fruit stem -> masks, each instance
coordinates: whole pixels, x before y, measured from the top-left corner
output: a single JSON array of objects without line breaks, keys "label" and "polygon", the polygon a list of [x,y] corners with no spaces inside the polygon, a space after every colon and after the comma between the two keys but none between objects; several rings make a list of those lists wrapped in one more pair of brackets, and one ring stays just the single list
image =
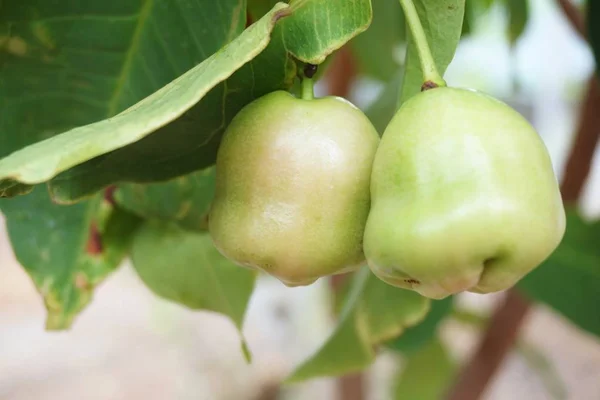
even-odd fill
[{"label": "fruit stem", "polygon": [[303,78],[302,79],[302,99],[307,100],[313,100],[314,98],[314,84],[313,79],[305,77]]},{"label": "fruit stem", "polygon": [[443,86],[446,86],[446,83],[438,71],[434,60],[422,25],[418,13],[412,0],[400,0],[409,28],[417,48],[423,74],[424,83],[423,86],[424,89]]}]

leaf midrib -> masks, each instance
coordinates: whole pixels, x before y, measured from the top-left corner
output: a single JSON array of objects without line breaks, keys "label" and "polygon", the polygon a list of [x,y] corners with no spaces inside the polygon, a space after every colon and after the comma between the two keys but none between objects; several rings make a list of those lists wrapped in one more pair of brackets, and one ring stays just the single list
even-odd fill
[{"label": "leaf midrib", "polygon": [[115,115],[118,111],[119,103],[126,83],[129,77],[129,74],[133,60],[138,50],[145,24],[149,17],[154,3],[153,0],[146,0],[140,11],[139,18],[128,50],[125,56],[125,60],[122,67],[116,83],[115,90],[108,104],[107,118]]}]

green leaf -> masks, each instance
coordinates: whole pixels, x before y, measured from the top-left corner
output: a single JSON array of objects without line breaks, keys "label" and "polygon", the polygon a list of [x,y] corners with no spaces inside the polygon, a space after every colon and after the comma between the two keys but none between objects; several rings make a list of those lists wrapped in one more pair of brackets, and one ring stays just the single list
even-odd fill
[{"label": "green leaf", "polygon": [[385,343],[386,347],[409,355],[418,351],[431,342],[437,335],[437,329],[440,323],[451,313],[453,301],[451,296],[441,300],[431,300],[431,309],[423,321],[417,325],[407,328],[399,338],[389,341]]},{"label": "green leaf", "polygon": [[150,221],[143,226],[135,237],[132,252],[132,259],[135,269],[142,280],[156,295],[192,309],[213,311],[228,316],[234,323],[237,328],[241,330],[246,307],[253,290],[256,276],[254,271],[237,266],[221,255],[214,246],[208,233],[196,233],[184,230],[172,224]]},{"label": "green leaf", "polygon": [[508,29],[507,30],[509,40],[512,46],[514,45],[524,31],[528,22],[529,12],[529,0],[506,0],[509,17]]},{"label": "green leaf", "polygon": [[0,198],[8,198],[28,194],[33,190],[33,186],[19,184],[19,183],[9,180],[4,181],[0,182]]},{"label": "green leaf", "polygon": [[[115,181],[135,181],[139,183],[168,179],[210,166],[214,163],[221,136],[231,120],[241,108],[256,98],[274,90],[291,88],[296,72],[296,64],[289,52],[293,50],[294,41],[284,44],[284,38],[289,38],[286,25],[279,23],[272,33],[272,38],[267,48],[212,91],[182,117],[142,140],[126,147],[87,162],[61,174],[50,183],[51,193],[55,199],[65,202],[73,201]],[[311,46],[314,57],[324,57],[340,45],[339,41],[357,34],[363,26],[356,26],[355,8],[342,8],[343,15],[339,27],[340,35],[329,36],[320,32],[329,29],[328,25],[317,26],[315,37],[307,37],[301,43],[319,42],[319,46]],[[308,2],[303,5],[298,4],[294,13],[283,21],[294,20],[293,31],[307,26],[315,27],[312,17],[302,11],[313,4]],[[326,12],[330,5],[319,10]],[[328,37],[328,42],[319,41]],[[204,134],[199,136],[198,129]]]},{"label": "green leaf", "polygon": [[600,302],[600,220],[592,223],[586,221],[574,210],[568,208],[567,217],[567,229],[562,242],[552,255],[540,266],[530,273],[518,284],[518,288],[533,299],[545,303],[569,319],[578,326],[600,337],[600,314],[597,307]]},{"label": "green leaf", "polygon": [[367,30],[353,39],[350,43],[361,73],[382,81],[390,81],[400,69],[400,64],[396,55],[401,45],[406,39],[406,28],[402,9],[398,0],[372,0],[373,14],[373,21]]},{"label": "green leaf", "polygon": [[[16,199],[0,201],[0,208],[6,216],[7,230],[17,259],[23,266],[32,279],[43,298],[48,312],[46,327],[51,330],[68,329],[77,315],[90,301],[95,287],[117,267],[129,249],[130,240],[138,225],[140,219],[119,209],[102,204],[99,197],[70,207],[61,206],[52,203],[44,187],[38,187],[31,195]],[[92,239],[96,245],[92,248],[88,247]]]},{"label": "green leaf", "polygon": [[286,383],[295,383],[321,376],[331,376],[342,375],[362,369],[374,361],[375,354],[370,341],[367,323],[367,316],[361,309],[361,298],[369,280],[373,279],[369,270],[364,268],[355,274],[345,303],[339,317],[339,323],[332,335],[316,354],[302,364],[286,379]]},{"label": "green leaf", "polygon": [[271,10],[278,2],[278,0],[248,0],[248,5],[247,5],[249,17],[251,22],[255,21],[261,18]]},{"label": "green leaf", "polygon": [[355,274],[339,317],[338,326],[322,347],[311,357],[296,369],[287,380],[290,384],[322,376],[338,376],[362,370],[373,362],[375,358],[374,348],[384,340],[400,334],[406,327],[414,325],[424,318],[429,308],[429,300],[420,296],[414,292],[391,287],[372,275],[366,267]]},{"label": "green leaf", "polygon": [[[212,53],[240,33],[246,23],[244,0],[200,1],[168,0],[157,2],[146,0],[126,0],[118,7],[107,10],[99,0],[76,6],[65,2],[69,16],[57,19],[52,29],[81,32],[77,35],[52,35],[52,48],[26,60],[34,66],[28,69],[12,63],[20,58],[11,53],[2,82],[11,82],[11,94],[29,93],[37,108],[21,111],[17,102],[7,113],[5,132],[18,140],[9,147],[0,146],[6,152],[23,149],[0,161],[0,179],[12,179],[21,183],[50,181],[51,196],[57,201],[68,203],[79,200],[110,184],[126,181],[141,183],[166,180],[213,165],[221,135],[235,114],[247,103],[271,91],[289,88],[296,73],[294,61],[288,52],[303,53],[312,59],[322,59],[366,27],[364,10],[368,0],[340,8],[339,0],[329,3],[322,0],[298,1],[289,33],[283,27],[275,32],[269,46],[269,34],[277,18],[289,14],[285,4],[280,4],[260,21],[255,23],[226,47],[206,59]],[[4,42],[10,43],[38,35],[49,30],[36,28],[53,9],[49,8],[35,13],[22,15],[0,26],[0,32],[5,32]],[[338,23],[332,33],[330,24],[315,25],[313,17],[304,8],[314,10],[315,5],[322,5],[318,15],[329,16],[328,21]],[[46,106],[47,98],[34,93],[46,93],[49,82],[59,94],[53,109]],[[113,118],[54,136],[62,130],[102,119],[130,107]],[[56,67],[47,65],[53,53],[69,59],[56,58]],[[63,80],[65,64],[73,73]],[[97,13],[100,17],[91,24],[86,20]],[[296,36],[307,32],[315,33],[301,40]],[[204,20],[208,14],[208,20],[202,24],[190,23],[195,19]],[[27,134],[14,134],[17,124]],[[38,126],[24,121],[44,121],[43,126]],[[18,45],[4,45],[14,53]],[[189,71],[168,86],[163,86],[185,72]],[[91,51],[70,51],[84,47]],[[92,34],[94,41],[83,39]]]},{"label": "green leaf", "polygon": [[283,39],[287,50],[297,59],[303,62],[313,64],[321,64],[327,57],[354,37],[368,28],[372,19],[372,13],[371,0],[292,0],[291,7],[298,7],[294,12],[293,18],[289,18],[282,21]]},{"label": "green leaf", "polygon": [[[414,0],[424,30],[439,73],[443,75],[447,67],[453,58],[460,39],[465,9],[465,0]],[[414,41],[409,32],[409,38],[405,66],[405,72],[402,90],[400,96],[400,105],[410,98],[420,92],[423,81],[423,76],[417,51]]]},{"label": "green leaf", "polygon": [[465,0],[465,15],[463,25],[462,34],[463,36],[470,35],[475,28],[478,20],[482,15],[489,11],[490,7],[497,1],[495,0]]},{"label": "green leaf", "polygon": [[362,295],[363,307],[363,311],[367,317],[367,324],[369,331],[369,336],[371,344],[375,345],[399,336],[404,332],[407,327],[412,327],[423,321],[430,310],[431,301],[424,297],[413,291],[396,288],[372,276],[368,281],[366,286]]},{"label": "green leaf", "polygon": [[588,29],[589,35],[589,41],[591,45],[596,61],[596,70],[599,75],[600,73],[600,5],[598,1],[587,1],[587,18],[586,25]]},{"label": "green leaf", "polygon": [[214,194],[215,186],[215,171],[213,167],[205,170],[171,180],[165,183],[145,184],[121,184],[115,194],[115,198],[120,206],[146,219],[152,219],[175,222],[184,228],[196,231],[204,231],[207,227],[207,217]]},{"label": "green leaf", "polygon": [[[169,125],[164,131],[177,130],[189,140],[180,140],[170,136],[169,141],[178,142],[178,146],[188,149],[211,144],[215,132],[206,129],[199,134],[197,122],[193,116],[185,113],[208,93],[263,50],[269,42],[269,36],[277,20],[285,14],[287,6],[281,3],[274,10],[219,51],[169,84],[114,117],[60,134],[27,147],[0,161],[0,180],[9,179],[28,184],[45,182],[60,173],[85,161],[136,142],[176,119],[178,123]],[[66,201],[91,193],[99,188],[98,183],[82,173],[91,169],[100,177],[99,181],[118,179],[117,175],[107,178],[102,176],[112,172],[106,166],[113,164],[114,152],[89,164],[54,180],[51,186],[54,197]],[[139,100],[139,95],[120,95],[134,90],[131,85],[143,85],[155,78],[150,71],[161,73],[162,69],[146,65],[147,60],[135,53],[136,57],[126,60],[121,82],[111,100],[107,115]],[[166,12],[160,7],[153,7],[154,2],[146,1],[142,7],[133,37],[137,46],[147,46],[149,42],[166,46],[162,39],[156,39],[156,18]],[[227,85],[223,85],[206,100],[220,106],[211,108],[220,115],[224,112],[222,103],[229,90]],[[170,64],[175,73],[168,73],[167,81],[185,71],[185,67],[181,67],[169,58],[168,47],[162,61]],[[168,154],[152,160],[164,169],[172,160]],[[152,140],[145,145],[164,154],[165,149],[158,147],[156,141]],[[175,31],[181,21],[175,18],[168,26],[167,32]],[[239,21],[230,27],[231,35],[236,34],[241,26]],[[68,176],[78,176],[79,182],[70,188]],[[222,126],[225,122],[213,112],[210,116]],[[144,82],[133,72],[145,74]],[[103,27],[105,34],[112,34],[108,27]],[[76,123],[76,118],[68,117],[70,124]],[[150,153],[137,155],[152,158]],[[195,137],[195,143],[190,140],[190,133]],[[174,8],[183,15],[185,10]],[[189,37],[188,27],[182,26]],[[130,63],[136,63],[137,68],[130,67]],[[164,140],[165,132],[158,137]],[[129,48],[130,55],[136,50]],[[236,1],[238,8],[243,4]],[[124,167],[115,162],[119,168]],[[154,90],[156,85],[150,85]]]},{"label": "green leaf", "polygon": [[444,394],[448,389],[456,373],[457,369],[455,363],[451,360],[449,355],[443,344],[438,340],[434,340],[418,352],[408,357],[406,365],[401,372],[395,388],[395,393],[394,398],[400,400],[410,399],[411,400],[436,400],[444,398]]}]

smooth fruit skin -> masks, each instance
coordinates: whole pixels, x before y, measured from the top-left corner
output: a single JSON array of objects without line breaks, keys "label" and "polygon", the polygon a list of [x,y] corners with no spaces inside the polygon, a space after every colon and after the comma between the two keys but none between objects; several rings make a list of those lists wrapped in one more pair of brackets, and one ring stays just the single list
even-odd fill
[{"label": "smooth fruit skin", "polygon": [[209,218],[209,229],[215,245],[223,255],[240,265],[262,270],[276,277],[289,286],[308,285],[320,277],[353,270],[365,262],[362,244],[364,229],[370,206],[370,180],[372,163],[379,141],[379,136],[367,117],[358,109],[345,100],[333,97],[310,100],[299,99],[286,92],[278,91],[264,96],[251,103],[238,113],[226,131],[218,152],[216,167],[216,191]]},{"label": "smooth fruit skin", "polygon": [[487,293],[509,288],[548,257],[562,239],[565,228],[565,212],[549,155],[543,142],[531,125],[519,114],[507,105],[485,94],[465,89],[438,88],[419,93],[403,105],[386,128],[374,161],[371,186],[372,206],[365,231],[365,252],[370,269],[384,281],[395,286],[412,289],[427,297],[439,299],[464,291]]}]

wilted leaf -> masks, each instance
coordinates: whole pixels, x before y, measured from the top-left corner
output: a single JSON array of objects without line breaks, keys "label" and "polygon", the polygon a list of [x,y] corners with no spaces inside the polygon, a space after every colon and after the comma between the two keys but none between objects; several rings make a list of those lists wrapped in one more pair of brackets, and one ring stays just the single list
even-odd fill
[{"label": "wilted leaf", "polygon": [[99,197],[70,207],[57,205],[52,203],[44,187],[38,187],[30,195],[10,200],[0,200],[0,208],[6,217],[7,230],[17,259],[31,277],[43,298],[48,312],[46,327],[55,330],[68,329],[76,315],[90,302],[95,287],[117,267],[129,249],[130,241],[139,223],[139,219],[117,208],[109,208],[107,217]]}]

